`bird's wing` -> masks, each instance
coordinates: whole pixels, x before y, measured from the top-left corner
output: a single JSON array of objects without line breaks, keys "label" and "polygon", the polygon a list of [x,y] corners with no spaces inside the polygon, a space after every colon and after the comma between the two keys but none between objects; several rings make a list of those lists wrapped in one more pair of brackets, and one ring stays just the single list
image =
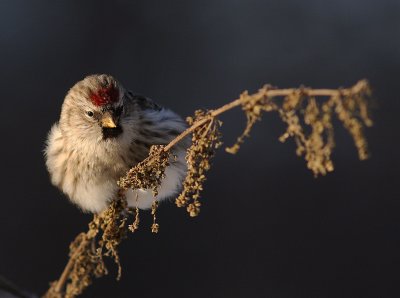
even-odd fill
[{"label": "bird's wing", "polygon": [[134,94],[133,92],[129,91],[127,93],[128,97],[128,101],[129,100],[138,105],[142,110],[151,109],[156,111],[160,111],[162,108],[161,106],[156,103],[151,99],[145,96],[138,94]]}]

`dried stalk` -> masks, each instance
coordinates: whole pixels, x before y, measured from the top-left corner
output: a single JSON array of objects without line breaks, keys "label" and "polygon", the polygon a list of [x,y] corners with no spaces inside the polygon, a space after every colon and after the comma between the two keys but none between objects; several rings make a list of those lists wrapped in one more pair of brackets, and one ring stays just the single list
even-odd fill
[{"label": "dried stalk", "polygon": [[[250,97],[245,98],[241,97],[215,110],[211,110],[209,116],[196,122],[170,142],[169,144],[164,147],[164,151],[168,151],[175,145],[188,135],[192,133],[195,129],[203,125],[208,122],[213,118],[218,116],[234,108],[242,105],[253,99]],[[300,89],[309,96],[316,97],[331,97],[335,96],[342,95],[346,96],[352,93],[358,93],[368,86],[368,82],[365,80],[361,80],[355,85],[349,89],[336,90],[332,89]],[[292,89],[278,89],[266,90],[268,91],[257,99],[258,102],[266,97],[272,98],[277,97],[283,97],[291,95],[299,89],[290,88]]]},{"label": "dried stalk", "polygon": [[60,278],[57,282],[54,289],[56,293],[61,293],[66,283],[70,273],[78,257],[82,252],[85,248],[88,243],[88,238],[87,240],[86,234],[81,241],[79,246],[77,250],[75,252],[70,258],[60,277]]}]

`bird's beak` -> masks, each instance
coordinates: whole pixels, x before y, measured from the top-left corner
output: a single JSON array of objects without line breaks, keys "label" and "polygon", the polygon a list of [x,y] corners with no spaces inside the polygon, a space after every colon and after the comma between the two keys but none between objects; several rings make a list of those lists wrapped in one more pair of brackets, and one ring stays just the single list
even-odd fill
[{"label": "bird's beak", "polygon": [[105,113],[101,120],[101,126],[104,128],[116,128],[117,126],[115,122],[115,121],[110,113]]}]

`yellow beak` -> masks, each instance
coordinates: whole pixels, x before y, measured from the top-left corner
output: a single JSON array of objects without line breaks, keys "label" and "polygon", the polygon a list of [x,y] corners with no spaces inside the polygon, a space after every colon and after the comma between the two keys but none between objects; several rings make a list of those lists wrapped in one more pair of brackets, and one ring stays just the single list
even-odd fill
[{"label": "yellow beak", "polygon": [[101,123],[103,128],[115,128],[117,127],[114,121],[111,116],[106,116],[101,119]]}]

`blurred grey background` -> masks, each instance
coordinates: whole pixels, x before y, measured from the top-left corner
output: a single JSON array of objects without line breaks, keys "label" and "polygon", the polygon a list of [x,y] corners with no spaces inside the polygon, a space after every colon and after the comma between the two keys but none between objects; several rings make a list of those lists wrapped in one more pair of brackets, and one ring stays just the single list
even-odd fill
[{"label": "blurred grey background", "polygon": [[[24,289],[39,294],[45,293],[49,282],[58,278],[67,261],[68,245],[75,235],[84,230],[92,216],[83,214],[50,184],[42,153],[48,129],[58,119],[64,95],[75,82],[92,73],[110,73],[133,91],[146,95],[184,116],[192,114],[196,108],[214,108],[236,98],[244,90],[254,91],[266,83],[282,87],[306,86],[333,88],[352,85],[361,78],[370,79],[374,93],[373,127],[366,132],[370,144],[371,160],[359,162],[350,137],[340,124],[336,123],[335,173],[316,179],[296,155],[293,141],[283,145],[277,140],[285,128],[276,115],[269,114],[259,123],[236,157],[218,151],[203,196],[203,206],[200,216],[193,219],[173,204],[163,204],[159,211],[160,234],[150,233],[151,214],[142,214],[141,229],[121,245],[122,281],[115,282],[116,268],[110,261],[110,275],[98,281],[84,293],[87,297],[400,297],[400,233],[399,154],[400,2],[396,0],[276,1],[248,0],[228,1],[0,1],[1,162],[0,253],[0,273]],[[231,144],[244,126],[246,120],[238,110],[222,116],[225,145]]]}]

